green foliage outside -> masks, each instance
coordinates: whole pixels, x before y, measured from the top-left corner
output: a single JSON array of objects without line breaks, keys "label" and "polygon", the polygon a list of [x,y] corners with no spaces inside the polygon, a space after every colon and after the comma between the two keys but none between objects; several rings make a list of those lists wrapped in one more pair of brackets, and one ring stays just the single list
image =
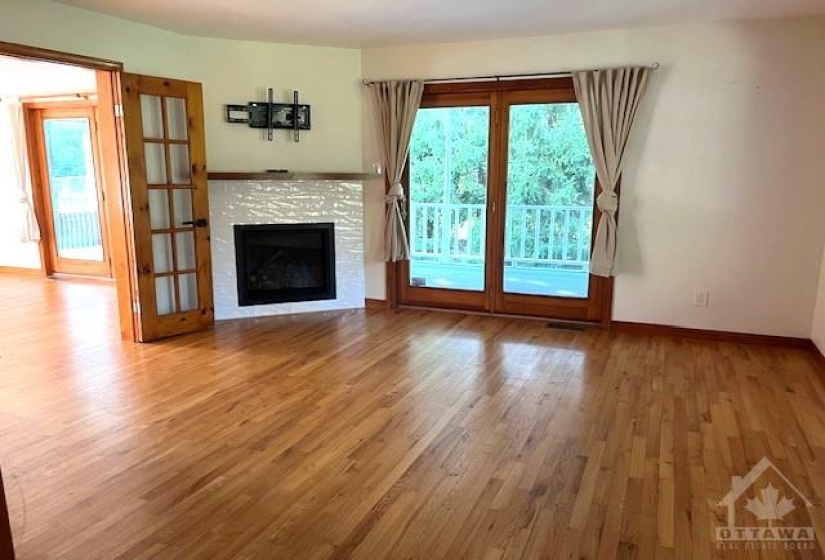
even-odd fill
[{"label": "green foliage outside", "polygon": [[45,120],[44,124],[52,203],[55,213],[97,213],[97,195],[90,141],[89,121],[84,118],[58,118]]},{"label": "green foliage outside", "polygon": [[[556,104],[517,105],[510,108],[507,172],[507,254],[519,257],[523,265],[539,265],[536,261],[561,263],[586,260],[589,252],[595,174],[578,104]],[[416,203],[485,205],[488,181],[489,109],[485,107],[422,108],[417,115],[410,147],[410,199],[415,220],[411,223],[413,246],[420,251],[451,260],[482,257],[485,236],[482,225],[483,209],[415,208]],[[537,206],[574,206],[577,210],[541,209]]]},{"label": "green foliage outside", "polygon": [[84,119],[60,119],[45,121],[47,150],[49,161],[49,169],[52,177],[77,177],[86,175],[86,143],[89,133],[88,121]]},{"label": "green foliage outside", "polygon": [[[523,205],[564,205],[591,206],[594,172],[580,113],[577,104],[538,104],[513,106],[510,113],[508,173],[508,204]],[[488,178],[487,160],[489,137],[489,109],[485,107],[464,107],[460,108],[432,108],[419,110],[413,132],[410,151],[410,198],[413,203],[485,204]]]}]

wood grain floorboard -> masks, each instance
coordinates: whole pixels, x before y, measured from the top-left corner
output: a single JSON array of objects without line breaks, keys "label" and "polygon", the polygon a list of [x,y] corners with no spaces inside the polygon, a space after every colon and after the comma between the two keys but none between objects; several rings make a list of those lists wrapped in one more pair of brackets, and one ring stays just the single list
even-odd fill
[{"label": "wood grain floorboard", "polygon": [[211,331],[140,346],[119,341],[113,288],[106,283],[2,275],[0,283],[0,460],[20,560],[157,559],[400,559],[823,558],[822,550],[722,550],[713,538],[727,518],[717,503],[731,489],[731,476],[741,476],[766,456],[813,502],[809,511],[796,500],[799,523],[810,522],[825,539],[825,393],[819,364],[804,350],[608,332],[552,330],[535,321],[410,310],[377,309],[224,322]]}]

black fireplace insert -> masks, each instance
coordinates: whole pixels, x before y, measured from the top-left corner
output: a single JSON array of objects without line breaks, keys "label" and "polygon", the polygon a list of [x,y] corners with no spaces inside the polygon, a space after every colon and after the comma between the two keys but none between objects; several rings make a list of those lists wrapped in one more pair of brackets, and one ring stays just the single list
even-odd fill
[{"label": "black fireplace insert", "polygon": [[336,289],[334,237],[334,224],[330,223],[304,224],[234,225],[234,232],[239,306],[247,306],[277,303],[336,299]]}]

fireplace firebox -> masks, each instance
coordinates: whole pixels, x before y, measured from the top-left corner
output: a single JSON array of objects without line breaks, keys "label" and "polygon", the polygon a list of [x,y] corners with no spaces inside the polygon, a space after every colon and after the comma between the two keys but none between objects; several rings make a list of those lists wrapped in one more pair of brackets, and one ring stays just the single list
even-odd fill
[{"label": "fireplace firebox", "polygon": [[247,306],[277,303],[336,299],[335,257],[334,242],[334,224],[330,223],[303,224],[234,225],[236,257],[238,300],[240,306]]}]

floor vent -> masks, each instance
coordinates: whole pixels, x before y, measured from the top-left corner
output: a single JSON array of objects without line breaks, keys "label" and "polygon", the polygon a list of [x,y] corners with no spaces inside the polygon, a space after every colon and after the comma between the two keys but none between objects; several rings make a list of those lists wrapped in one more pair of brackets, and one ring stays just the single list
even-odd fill
[{"label": "floor vent", "polygon": [[549,322],[546,326],[547,328],[552,329],[572,331],[585,331],[587,328],[587,326],[579,324],[572,323],[554,322]]}]

